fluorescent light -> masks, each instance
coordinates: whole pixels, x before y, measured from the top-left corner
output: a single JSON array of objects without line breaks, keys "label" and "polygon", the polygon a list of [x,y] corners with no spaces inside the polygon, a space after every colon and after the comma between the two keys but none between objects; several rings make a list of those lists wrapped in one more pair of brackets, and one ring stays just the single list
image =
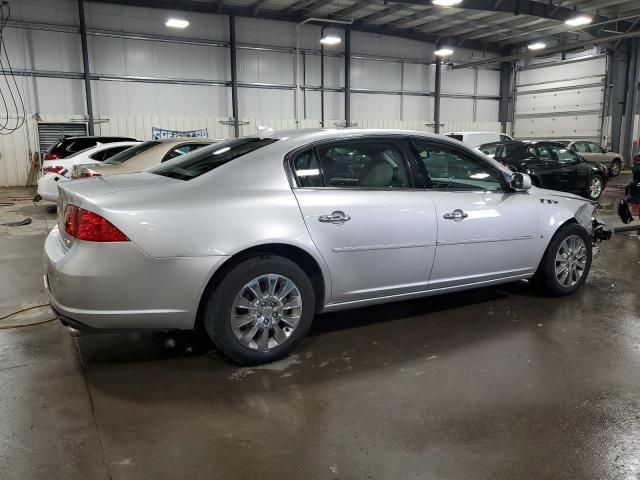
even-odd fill
[{"label": "fluorescent light", "polygon": [[542,42],[534,42],[536,43],[529,44],[528,47],[529,50],[540,50],[546,48],[546,44]]},{"label": "fluorescent light", "polygon": [[168,19],[165,25],[168,27],[174,28],[178,28],[182,29],[186,28],[189,24],[190,23],[186,20],[182,19],[181,19],[172,18]]},{"label": "fluorescent light", "polygon": [[336,45],[341,43],[341,38],[337,36],[330,35],[329,36],[325,36],[319,41],[323,44],[328,45]]},{"label": "fluorescent light", "polygon": [[341,31],[337,29],[333,28],[327,28],[322,30],[322,37],[320,42],[325,45],[336,45],[342,42],[341,35]]},{"label": "fluorescent light", "polygon": [[573,17],[565,21],[565,24],[572,26],[581,26],[590,24],[592,22],[592,18],[588,16],[584,15],[579,15],[575,17]]},{"label": "fluorescent light", "polygon": [[440,48],[436,50],[435,49],[434,54],[437,56],[449,56],[453,54],[453,49],[447,48]]},{"label": "fluorescent light", "polygon": [[463,0],[432,0],[432,4],[438,6],[450,7],[453,6],[460,4]]}]

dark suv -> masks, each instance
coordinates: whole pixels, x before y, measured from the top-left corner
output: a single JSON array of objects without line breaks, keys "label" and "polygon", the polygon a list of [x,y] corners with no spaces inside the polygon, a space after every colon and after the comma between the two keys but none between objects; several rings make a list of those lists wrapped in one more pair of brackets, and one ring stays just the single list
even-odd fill
[{"label": "dark suv", "polygon": [[49,147],[42,157],[43,160],[52,160],[65,158],[72,154],[95,146],[99,144],[128,141],[138,141],[138,139],[130,137],[104,136],[81,136],[77,137],[67,137],[60,140]]}]

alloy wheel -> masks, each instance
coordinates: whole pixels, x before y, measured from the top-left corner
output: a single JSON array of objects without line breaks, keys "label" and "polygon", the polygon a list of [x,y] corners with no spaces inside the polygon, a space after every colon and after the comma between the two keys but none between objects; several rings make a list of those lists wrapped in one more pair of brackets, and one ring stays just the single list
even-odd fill
[{"label": "alloy wheel", "polygon": [[619,175],[621,169],[620,162],[616,161],[614,161],[611,166],[610,170],[611,176],[615,176]]},{"label": "alloy wheel", "polygon": [[590,196],[592,199],[596,199],[601,195],[602,191],[602,181],[599,176],[594,176],[590,182],[589,191]]},{"label": "alloy wheel", "polygon": [[270,350],[279,346],[286,342],[297,327],[302,313],[302,299],[300,291],[293,281],[284,276],[276,274],[266,274],[255,278],[246,284],[237,295],[234,300],[231,313],[231,327],[235,336],[241,344],[250,349],[264,351]]},{"label": "alloy wheel", "polygon": [[586,268],[587,258],[587,249],[584,241],[579,235],[573,235],[566,238],[561,244],[556,255],[555,262],[555,272],[556,278],[560,285],[565,288],[569,288],[575,286],[580,280],[584,274]]}]

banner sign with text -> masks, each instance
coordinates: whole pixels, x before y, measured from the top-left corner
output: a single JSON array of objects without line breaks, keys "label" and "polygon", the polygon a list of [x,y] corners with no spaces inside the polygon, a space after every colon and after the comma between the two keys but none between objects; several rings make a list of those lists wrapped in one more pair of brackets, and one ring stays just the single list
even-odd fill
[{"label": "banner sign with text", "polygon": [[163,139],[173,138],[190,137],[208,137],[208,129],[204,129],[196,130],[185,131],[169,130],[160,128],[152,127],[152,139],[156,140]]}]

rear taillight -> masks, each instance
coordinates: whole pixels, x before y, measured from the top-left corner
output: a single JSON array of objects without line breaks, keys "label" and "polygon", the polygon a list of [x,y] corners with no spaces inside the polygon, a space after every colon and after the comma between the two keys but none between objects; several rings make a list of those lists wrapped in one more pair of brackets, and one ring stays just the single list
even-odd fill
[{"label": "rear taillight", "polygon": [[43,173],[58,173],[65,168],[62,166],[49,166],[43,168]]},{"label": "rear taillight", "polygon": [[123,233],[107,220],[95,213],[78,207],[73,205],[67,205],[64,214],[64,231],[69,235],[76,238],[87,241],[104,242],[116,242],[129,240]]},{"label": "rear taillight", "polygon": [[53,160],[61,158],[56,154],[50,153],[45,153],[43,156],[43,160]]},{"label": "rear taillight", "polygon": [[89,171],[85,171],[80,173],[79,178],[89,178],[94,177],[101,176],[101,174],[95,172]]}]

